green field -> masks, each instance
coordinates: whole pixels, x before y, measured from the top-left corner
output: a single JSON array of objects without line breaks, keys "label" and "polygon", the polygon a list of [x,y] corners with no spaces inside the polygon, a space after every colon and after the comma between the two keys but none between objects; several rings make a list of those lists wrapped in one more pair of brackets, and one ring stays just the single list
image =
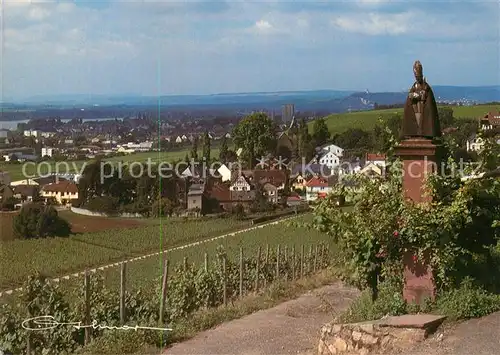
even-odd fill
[{"label": "green field", "polygon": [[48,276],[59,276],[89,267],[102,265],[108,263],[162,250],[173,246],[185,244],[212,237],[249,226],[249,221],[239,221],[232,219],[181,220],[177,219],[162,219],[160,224],[127,229],[78,234],[67,238],[51,238],[27,240],[14,240],[0,244],[0,288],[7,288],[16,286],[22,283],[28,275],[38,271]]},{"label": "green field", "polygon": [[[83,170],[83,165],[91,163],[91,159],[87,161],[75,161],[61,162],[57,163],[50,161],[37,164],[29,163],[24,164],[20,163],[12,163],[0,162],[0,171],[8,171],[12,181],[35,177],[48,174],[53,172],[57,172],[62,174],[69,173],[79,173]],[[186,154],[189,154],[189,149],[166,152],[146,152],[134,153],[122,156],[118,156],[106,159],[106,161],[127,163],[138,162],[146,162],[149,158],[152,163],[157,164],[161,162],[171,162],[184,159]],[[219,158],[219,147],[211,149],[211,157]],[[199,154],[202,152],[199,149]]]},{"label": "green field", "polygon": [[[393,109],[363,111],[330,115],[325,118],[329,130],[332,134],[341,133],[350,128],[357,128],[367,130],[373,129],[380,117],[387,118],[394,114],[398,114],[402,115],[403,111],[402,107]],[[500,105],[477,105],[475,106],[453,106],[454,117],[459,118],[478,118],[491,111],[496,111],[500,110]],[[314,123],[310,123],[311,126]]]},{"label": "green field", "polygon": [[[128,291],[133,291],[140,287],[149,289],[156,286],[160,279],[164,258],[167,257],[171,266],[171,273],[186,257],[188,262],[199,267],[203,265],[205,252],[211,264],[214,260],[218,247],[223,246],[231,260],[236,260],[242,247],[245,256],[256,256],[258,247],[261,246],[262,258],[265,254],[266,246],[269,245],[270,253],[275,253],[277,245],[280,245],[282,257],[286,246],[288,257],[291,253],[293,247],[298,258],[302,244],[307,254],[311,247],[323,243],[332,246],[331,239],[326,234],[305,228],[296,226],[287,221],[284,221],[274,225],[266,225],[261,228],[239,233],[212,241],[208,240],[202,243],[184,248],[170,251],[165,255],[152,256],[145,259],[128,262],[126,279]],[[120,268],[116,266],[101,270],[97,270],[97,274],[103,276],[106,285],[111,288],[117,290],[120,283]],[[61,288],[70,294],[73,289],[82,287],[83,278],[79,276],[60,280]],[[54,261],[49,261],[42,257],[38,257],[37,262],[41,261],[48,264],[47,268],[55,267],[59,264]],[[311,222],[311,214],[297,217],[296,222]],[[86,257],[91,257],[93,248],[88,248],[82,255],[82,260]],[[0,301],[9,302],[15,299],[15,292],[12,296],[6,295]],[[55,253],[49,254],[54,258],[64,260]],[[28,273],[24,272],[22,277],[26,277]],[[52,247],[58,246],[56,241]],[[21,280],[21,275],[16,279]],[[19,260],[16,264],[22,264]],[[10,263],[14,262],[11,257]]]}]

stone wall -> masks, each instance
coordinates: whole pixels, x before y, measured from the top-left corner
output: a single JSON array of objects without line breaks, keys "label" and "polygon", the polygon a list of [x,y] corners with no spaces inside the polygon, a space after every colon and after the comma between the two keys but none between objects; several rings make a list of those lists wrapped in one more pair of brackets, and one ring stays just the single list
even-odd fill
[{"label": "stone wall", "polygon": [[337,354],[356,355],[365,355],[370,353],[384,351],[394,349],[403,349],[411,344],[424,340],[427,334],[425,329],[411,328],[396,328],[383,326],[374,322],[368,322],[366,323],[342,324],[328,324],[322,327],[320,340],[318,348],[318,355],[332,355]]}]

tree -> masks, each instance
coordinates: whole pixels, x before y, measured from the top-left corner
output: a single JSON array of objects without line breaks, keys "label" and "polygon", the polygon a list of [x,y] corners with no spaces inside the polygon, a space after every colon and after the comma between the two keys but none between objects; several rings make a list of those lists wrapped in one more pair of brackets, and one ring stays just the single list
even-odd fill
[{"label": "tree", "polygon": [[155,217],[170,216],[168,217],[172,216],[174,210],[174,206],[172,202],[172,201],[167,198],[160,198],[155,201],[152,206],[152,215]]},{"label": "tree", "polygon": [[250,166],[254,166],[255,159],[275,151],[276,143],[276,127],[274,122],[264,113],[254,113],[244,118],[234,129],[233,134],[233,138],[235,145],[239,148],[243,148],[243,154],[247,159]]},{"label": "tree", "polygon": [[438,110],[438,115],[441,128],[441,129],[453,126],[455,122],[455,119],[453,115],[453,109],[450,107],[439,107]]},{"label": "tree", "polygon": [[223,163],[225,163],[227,162],[228,154],[228,148],[227,137],[224,135],[222,138],[221,143],[219,156],[219,160]]},{"label": "tree", "polygon": [[378,122],[373,131],[373,139],[374,147],[378,152],[386,154],[388,153],[395,143],[394,140],[397,140],[400,136],[402,125],[402,117],[398,114],[396,114],[387,119],[380,117]]},{"label": "tree", "polygon": [[370,132],[361,129],[355,128],[351,128],[346,131],[334,137],[334,143],[346,150],[351,150],[360,152],[364,152],[373,149],[373,141]]},{"label": "tree", "polygon": [[326,143],[327,143],[330,138],[330,133],[327,126],[325,121],[324,118],[319,118],[314,121],[313,128],[312,138],[315,146],[320,146]]},{"label": "tree", "polygon": [[312,158],[314,154],[314,148],[312,138],[309,132],[307,124],[304,118],[302,118],[299,124],[298,133],[298,151],[299,157],[304,158],[306,162],[309,162]]},{"label": "tree", "polygon": [[190,153],[191,159],[193,159],[195,161],[199,160],[198,159],[198,151],[197,153],[198,147],[198,137],[194,137],[192,144],[191,152]]},{"label": "tree", "polygon": [[203,139],[203,158],[208,162],[210,161],[211,149],[211,142],[210,137],[208,133],[208,131],[205,131]]},{"label": "tree", "polygon": [[58,216],[57,210],[51,206],[45,206],[39,203],[31,203],[23,206],[19,214],[14,217],[14,232],[18,237],[26,239],[37,238],[41,238],[51,236],[68,236],[71,231],[71,227],[67,221]]}]

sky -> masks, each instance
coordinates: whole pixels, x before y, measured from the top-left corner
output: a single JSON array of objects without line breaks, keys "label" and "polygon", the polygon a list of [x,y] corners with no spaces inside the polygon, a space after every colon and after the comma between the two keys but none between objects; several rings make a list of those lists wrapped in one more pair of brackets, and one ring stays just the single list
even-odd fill
[{"label": "sky", "polygon": [[412,64],[417,59],[422,62],[425,76],[431,85],[500,85],[500,2],[496,0],[472,1],[387,1],[373,0],[318,1],[254,1],[242,0],[216,1],[124,0],[120,1],[90,0],[60,1],[1,0],[1,93],[3,101],[41,95],[60,95],[83,94],[110,95],[130,94],[145,95],[168,95],[332,89],[345,90],[400,91],[408,88],[413,82]]}]

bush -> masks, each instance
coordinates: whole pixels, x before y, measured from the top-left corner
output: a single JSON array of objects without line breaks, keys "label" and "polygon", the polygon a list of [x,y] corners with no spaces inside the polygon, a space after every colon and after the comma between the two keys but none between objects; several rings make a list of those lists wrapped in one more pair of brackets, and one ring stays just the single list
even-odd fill
[{"label": "bush", "polygon": [[37,203],[31,203],[23,206],[19,214],[14,217],[14,232],[18,237],[27,239],[34,238],[39,238],[51,236],[68,236],[71,232],[71,227],[67,221],[58,216],[58,212],[51,206],[47,206]]},{"label": "bush", "polygon": [[439,313],[447,316],[451,320],[458,320],[481,317],[500,310],[500,296],[487,292],[483,289],[477,286],[475,286],[472,279],[465,279],[461,284],[459,288],[442,293],[438,298],[436,302],[436,307]]},{"label": "bush", "polygon": [[246,215],[245,212],[243,205],[238,203],[239,204],[234,205],[231,210],[231,214],[237,219],[241,220],[245,218]]},{"label": "bush", "polygon": [[167,198],[160,198],[162,199],[158,199],[152,204],[151,209],[152,215],[155,217],[160,217],[167,216],[171,217],[174,211],[174,206],[172,202]]},{"label": "bush", "polygon": [[99,196],[92,199],[84,206],[89,210],[93,212],[97,212],[109,214],[113,214],[117,212],[118,208],[118,199],[113,197],[105,196]]},{"label": "bush", "polygon": [[377,297],[376,301],[372,301],[372,295],[370,290],[365,290],[350,306],[347,311],[340,316],[340,322],[359,322],[379,319],[387,315],[394,316],[401,315],[407,313],[407,306],[401,294],[401,285],[396,283],[384,282],[380,284],[378,299]]}]

